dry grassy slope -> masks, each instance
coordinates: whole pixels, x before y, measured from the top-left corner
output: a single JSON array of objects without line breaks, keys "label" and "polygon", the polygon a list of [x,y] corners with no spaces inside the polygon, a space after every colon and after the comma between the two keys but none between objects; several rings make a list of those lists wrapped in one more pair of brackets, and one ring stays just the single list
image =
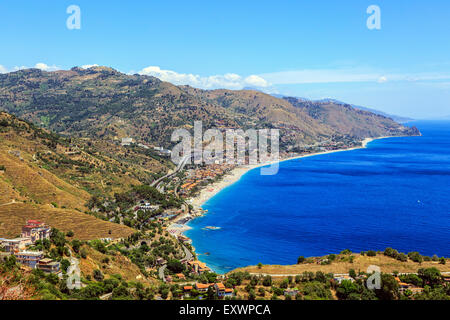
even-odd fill
[{"label": "dry grassy slope", "polygon": [[91,196],[86,192],[76,188],[55,176],[46,170],[30,164],[25,160],[26,154],[20,153],[24,160],[22,161],[17,157],[9,153],[9,149],[0,147],[0,163],[4,165],[7,169],[0,178],[3,184],[7,184],[11,188],[17,191],[13,194],[14,198],[4,201],[8,202],[16,198],[18,192],[23,197],[31,199],[39,203],[46,204],[55,203],[59,206],[63,206],[74,209],[77,208],[81,210],[84,209],[84,205]]},{"label": "dry grassy slope", "polygon": [[183,87],[187,92],[201,97],[207,100],[218,104],[237,113],[243,113],[252,116],[256,116],[257,118],[277,126],[278,125],[288,125],[296,127],[311,136],[327,135],[333,132],[326,124],[320,124],[312,118],[304,111],[294,107],[287,101],[258,91],[250,90],[224,90],[226,89],[208,91],[189,87]]},{"label": "dry grassy slope", "polygon": [[0,205],[3,204],[8,203],[14,200],[21,201],[27,200],[26,199],[26,198],[20,195],[18,191],[14,189],[14,188],[8,181],[3,172],[0,172]]},{"label": "dry grassy slope", "polygon": [[84,204],[91,197],[88,193],[75,187],[51,173],[45,169],[38,166],[34,157],[37,151],[48,152],[49,148],[36,136],[33,128],[26,123],[15,118],[5,113],[0,113],[0,121],[7,120],[16,127],[1,127],[0,136],[0,165],[6,166],[6,170],[0,176],[0,184],[5,191],[0,197],[2,203],[9,202],[13,200],[22,200],[27,199],[32,200],[38,203],[48,204],[53,202],[62,207],[84,209]]},{"label": "dry grassy slope", "polygon": [[0,112],[0,121],[8,120],[9,126],[0,125],[0,164],[9,167],[3,175],[9,184],[25,196],[38,202],[47,203],[55,202],[60,206],[82,209],[85,202],[91,197],[91,193],[100,193],[110,195],[122,191],[130,185],[137,185],[150,180],[155,173],[168,171],[167,165],[145,154],[124,148],[109,141],[85,139],[68,139],[55,138],[55,140],[46,139],[45,131],[31,126],[26,122],[18,119],[6,113]]},{"label": "dry grassy slope", "polygon": [[7,205],[0,206],[0,237],[14,237],[20,234],[21,228],[28,219],[34,219],[45,222],[50,225],[65,232],[70,230],[74,231],[74,238],[85,240],[89,240],[101,238],[122,238],[131,235],[135,230],[125,226],[104,221],[78,211],[69,209],[60,209],[52,208],[48,205],[37,205],[26,203],[16,203]]},{"label": "dry grassy slope", "polygon": [[420,264],[411,261],[403,262],[397,260],[380,254],[374,257],[362,256],[358,254],[353,254],[355,257],[353,264],[347,261],[343,262],[339,261],[340,254],[336,261],[329,265],[322,265],[315,263],[307,263],[295,265],[263,265],[261,269],[256,266],[250,266],[233,270],[236,271],[247,271],[251,273],[263,273],[277,275],[289,275],[300,274],[306,271],[311,272],[321,271],[327,273],[332,273],[336,274],[343,273],[348,273],[349,269],[353,269],[357,272],[359,271],[366,272],[369,265],[374,265],[379,266],[382,272],[389,273],[396,271],[403,273],[415,273],[420,268],[436,267],[442,272],[450,272],[450,261],[448,258],[446,266],[438,263],[439,262],[424,262]]},{"label": "dry grassy slope", "polygon": [[[88,246],[83,247],[86,251],[87,255],[87,259],[80,259],[80,270],[84,276],[93,275],[94,270],[101,270],[106,278],[117,274],[121,275],[124,280],[129,281],[135,281],[137,280],[144,284],[157,283],[156,279],[152,281],[148,279],[141,273],[140,269],[127,258],[119,253],[117,253],[113,256],[103,254]],[[107,257],[110,262],[104,262]]]},{"label": "dry grassy slope", "polygon": [[[0,237],[13,237],[20,234],[21,228],[27,219],[34,219],[41,220],[56,228],[66,231],[73,230],[76,238],[85,239],[91,239],[111,237],[116,238],[126,237],[135,231],[131,228],[107,222],[81,212],[85,207],[85,203],[92,197],[89,193],[78,187],[70,179],[64,180],[60,177],[69,178],[76,170],[73,165],[65,166],[58,162],[54,162],[57,166],[50,171],[44,168],[49,166],[50,162],[44,165],[37,155],[38,153],[50,156],[64,156],[66,147],[58,143],[53,149],[47,145],[60,140],[52,140],[45,133],[25,122],[5,113],[0,113],[0,165],[5,166],[6,170],[0,173]],[[116,184],[122,187],[129,183],[140,184],[137,180],[125,174],[117,174],[100,170],[88,175],[81,174],[80,178],[83,185],[90,182],[100,188],[103,183],[103,179],[114,180]],[[73,157],[85,157],[85,162],[95,168],[106,168],[115,160],[109,159],[97,158],[82,151]],[[60,209],[53,207],[52,203],[56,204]],[[8,121],[6,126],[4,120]]]}]

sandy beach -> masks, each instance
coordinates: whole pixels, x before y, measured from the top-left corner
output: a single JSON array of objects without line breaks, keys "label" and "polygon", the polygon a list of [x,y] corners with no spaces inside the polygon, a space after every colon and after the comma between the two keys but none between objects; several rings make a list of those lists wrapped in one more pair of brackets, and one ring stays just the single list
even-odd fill
[{"label": "sandy beach", "polygon": [[348,151],[365,148],[367,147],[367,144],[374,140],[382,139],[387,137],[381,137],[377,138],[367,138],[362,141],[362,146],[353,148],[343,149],[334,150],[316,153],[306,154],[288,158],[282,159],[278,161],[273,161],[265,163],[254,165],[250,165],[240,166],[235,168],[229,173],[224,176],[222,180],[214,183],[201,190],[198,196],[190,199],[190,203],[195,207],[200,207],[207,201],[218,193],[225,188],[239,181],[242,176],[249,171],[254,169],[272,164],[276,162],[280,162],[303,158],[308,157],[319,155],[328,154],[337,152]]}]

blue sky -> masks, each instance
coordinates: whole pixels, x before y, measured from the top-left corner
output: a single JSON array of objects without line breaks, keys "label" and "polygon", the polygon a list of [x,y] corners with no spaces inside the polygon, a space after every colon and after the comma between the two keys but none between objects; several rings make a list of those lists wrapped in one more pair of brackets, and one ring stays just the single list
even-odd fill
[{"label": "blue sky", "polygon": [[[396,114],[420,118],[437,118],[450,115],[450,1],[444,0],[421,1],[411,0],[383,1],[379,0],[315,1],[263,1],[164,1],[160,0],[140,1],[126,1],[42,0],[38,1],[2,0],[0,4],[0,27],[1,31],[0,72],[9,72],[25,67],[38,67],[48,70],[61,69],[94,64],[110,66],[126,73],[138,73],[154,75],[177,84],[187,84],[204,88],[224,87],[234,89],[254,87],[264,91],[316,99],[330,97]],[[67,15],[66,10],[69,5],[78,5],[81,10],[81,30],[69,30],[66,26]],[[369,30],[365,24],[369,16],[365,10],[373,3],[381,8],[381,30]]]}]

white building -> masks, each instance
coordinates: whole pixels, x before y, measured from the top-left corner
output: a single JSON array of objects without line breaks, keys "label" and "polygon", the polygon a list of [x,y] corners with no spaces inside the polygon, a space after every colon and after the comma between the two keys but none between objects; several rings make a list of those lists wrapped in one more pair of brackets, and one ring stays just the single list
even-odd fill
[{"label": "white building", "polygon": [[133,142],[133,138],[122,138],[122,140],[121,145],[124,146],[128,146],[132,144]]}]

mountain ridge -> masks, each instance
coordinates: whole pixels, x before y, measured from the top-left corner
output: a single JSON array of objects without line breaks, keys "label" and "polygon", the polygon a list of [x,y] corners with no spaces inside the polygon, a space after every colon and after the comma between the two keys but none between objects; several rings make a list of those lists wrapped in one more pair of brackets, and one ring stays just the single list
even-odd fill
[{"label": "mountain ridge", "polygon": [[[368,117],[361,116],[361,112],[354,108],[347,108],[346,112],[333,112],[334,109],[343,109],[337,104],[331,103],[325,106],[310,105],[304,102],[300,108],[299,101],[278,98],[255,90],[205,90],[184,86],[177,86],[150,76],[124,74],[109,67],[93,67],[86,69],[75,67],[69,70],[63,70],[48,72],[37,69],[27,69],[0,75],[0,109],[11,113],[64,135],[80,137],[92,137],[109,140],[124,137],[136,137],[141,141],[167,147],[173,145],[170,140],[171,133],[178,128],[190,129],[195,120],[202,120],[204,128],[280,128],[281,144],[285,148],[332,139],[340,139],[345,136],[361,140],[368,137],[395,135],[416,135],[418,130],[405,127],[386,117],[370,113]],[[340,121],[353,126],[358,122],[358,126],[349,131],[344,128],[335,124]],[[319,119],[314,116],[319,108],[322,115],[334,113],[331,121],[329,116],[323,116]],[[353,117],[355,121],[346,121]]]}]

